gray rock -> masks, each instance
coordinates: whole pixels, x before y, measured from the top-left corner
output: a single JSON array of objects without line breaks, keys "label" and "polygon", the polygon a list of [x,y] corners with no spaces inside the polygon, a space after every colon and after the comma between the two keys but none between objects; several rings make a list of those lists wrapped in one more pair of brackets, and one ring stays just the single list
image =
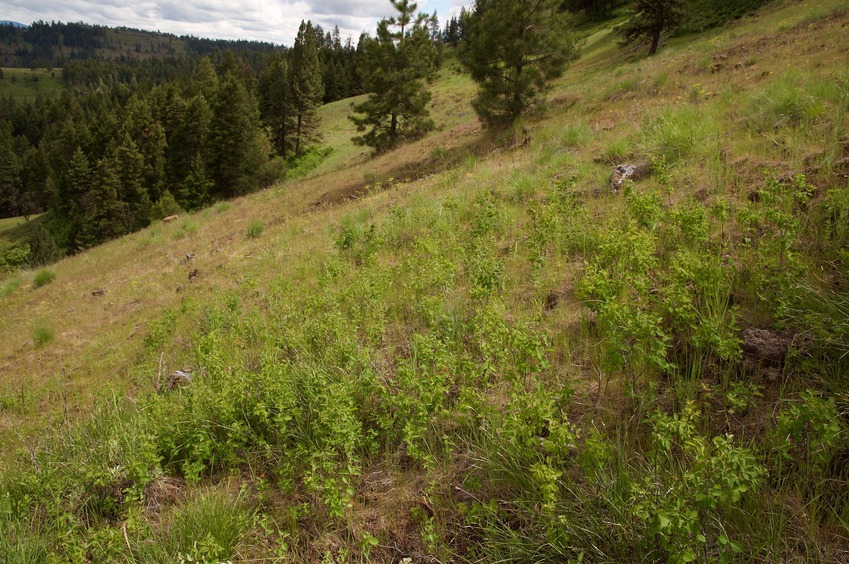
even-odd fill
[{"label": "gray rock", "polygon": [[788,340],[782,335],[774,331],[767,329],[757,329],[752,328],[743,330],[743,350],[745,354],[751,358],[762,361],[774,363],[780,363],[784,358],[788,349]]},{"label": "gray rock", "polygon": [[635,182],[647,176],[651,171],[651,166],[648,162],[641,164],[623,164],[618,166],[614,169],[608,182],[608,186],[613,192],[617,192],[623,185],[627,181],[631,181]]},{"label": "gray rock", "polygon": [[192,375],[190,371],[178,370],[169,375],[161,386],[159,392],[172,391],[183,386],[192,383]]}]

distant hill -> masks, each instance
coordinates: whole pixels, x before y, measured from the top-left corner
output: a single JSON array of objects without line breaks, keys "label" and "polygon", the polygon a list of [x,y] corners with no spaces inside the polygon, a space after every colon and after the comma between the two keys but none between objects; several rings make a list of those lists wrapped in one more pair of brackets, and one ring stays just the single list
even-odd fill
[{"label": "distant hill", "polygon": [[6,26],[10,26],[15,28],[19,28],[23,29],[29,27],[25,24],[21,24],[23,23],[7,20],[0,20],[0,25]]},{"label": "distant hill", "polygon": [[45,22],[39,21],[27,26],[12,21],[0,26],[0,66],[15,68],[49,68],[64,67],[68,61],[97,59],[106,61],[157,60],[180,55],[203,55],[226,51],[263,53],[273,50],[276,46],[272,43],[242,40],[236,41],[209,39],[140,30],[123,27],[118,28],[82,23]]}]

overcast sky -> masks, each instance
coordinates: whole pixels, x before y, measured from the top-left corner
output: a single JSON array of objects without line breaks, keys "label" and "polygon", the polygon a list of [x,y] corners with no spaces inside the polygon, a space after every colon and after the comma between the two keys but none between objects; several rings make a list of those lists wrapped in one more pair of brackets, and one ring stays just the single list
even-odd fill
[{"label": "overcast sky", "polygon": [[[288,45],[292,44],[301,20],[311,20],[329,31],[338,24],[343,37],[352,36],[355,43],[361,31],[373,32],[378,19],[392,15],[394,10],[388,0],[135,0],[3,0],[0,6],[0,20],[9,20],[27,24],[40,20],[48,21],[81,22],[117,27],[121,26],[183,35],[187,34],[208,38],[259,40]],[[473,0],[418,0],[418,9],[429,14],[436,10],[442,23],[449,17],[458,13],[461,6],[471,4]]]}]

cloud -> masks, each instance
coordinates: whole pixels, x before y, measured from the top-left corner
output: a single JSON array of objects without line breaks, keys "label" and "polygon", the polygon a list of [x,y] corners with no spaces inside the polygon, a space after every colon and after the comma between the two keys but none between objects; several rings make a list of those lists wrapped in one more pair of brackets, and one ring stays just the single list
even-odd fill
[{"label": "cloud", "polygon": [[[237,3],[229,0],[71,0],[60,2],[53,0],[4,0],[3,18],[27,23],[39,20],[50,21],[83,22],[114,27],[126,27],[160,31],[179,35],[188,34],[200,37],[255,40],[292,45],[301,20],[310,20],[329,31],[338,26],[343,37],[351,36],[356,39],[362,31],[372,31],[380,18],[391,16],[394,10],[388,0],[241,0]],[[461,0],[419,0],[419,9],[429,13],[438,9],[442,21],[459,11],[459,6],[466,3]]]}]

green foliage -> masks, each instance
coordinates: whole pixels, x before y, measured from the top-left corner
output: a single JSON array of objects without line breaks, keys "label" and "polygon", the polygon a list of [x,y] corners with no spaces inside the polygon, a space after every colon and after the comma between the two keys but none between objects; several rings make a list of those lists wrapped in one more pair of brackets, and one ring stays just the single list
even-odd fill
[{"label": "green foliage", "polygon": [[811,390],[801,393],[800,402],[792,402],[779,412],[773,438],[775,451],[771,454],[778,459],[779,466],[785,472],[789,469],[818,473],[823,472],[837,450],[841,440],[848,430],[838,414],[834,398],[825,399]]},{"label": "green foliage", "polygon": [[697,33],[718,27],[732,20],[737,19],[767,4],[771,0],[741,0],[734,2],[726,2],[722,0],[689,0],[687,7],[687,15],[677,32],[682,34]]},{"label": "green foliage", "polygon": [[318,122],[316,111],[324,95],[324,87],[321,77],[315,31],[311,23],[302,21],[291,54],[289,68],[289,77],[290,85],[289,100],[292,106],[292,111],[294,143],[294,157],[300,157],[303,149],[318,138],[317,130]]},{"label": "green foliage", "polygon": [[156,220],[161,220],[167,217],[184,213],[184,211],[177,202],[169,190],[165,190],[159,200],[155,203],[151,209],[151,219]]},{"label": "green foliage", "polygon": [[540,98],[552,80],[560,76],[568,63],[577,56],[575,37],[567,31],[568,16],[560,10],[561,0],[535,0],[523,2],[504,0],[479,0],[471,13],[464,21],[464,40],[461,44],[460,60],[480,88],[472,106],[487,127],[508,125],[524,114],[538,107],[544,101]]},{"label": "green foliage", "polygon": [[56,277],[56,275],[54,271],[48,268],[44,268],[37,271],[33,279],[33,287],[38,288],[44,286],[54,281]]},{"label": "green foliage", "polygon": [[[390,0],[399,14],[391,19],[383,19],[378,24],[375,38],[366,37],[363,46],[364,58],[361,70],[363,74],[363,87],[370,94],[367,100],[354,106],[353,111],[364,116],[351,115],[350,119],[356,124],[357,131],[366,133],[353,139],[356,144],[367,145],[379,152],[390,150],[401,143],[419,138],[435,127],[426,108],[432,96],[424,86],[434,78],[437,51],[431,40],[425,14],[414,15],[418,4],[404,0]],[[390,26],[396,27],[397,31],[391,31]]]},{"label": "green foliage", "polygon": [[678,29],[685,20],[686,12],[686,0],[637,0],[635,7],[635,15],[621,28],[622,40],[625,45],[640,41],[649,40],[650,44],[648,55],[654,55],[658,50],[662,33]]},{"label": "green foliage", "polygon": [[22,245],[16,245],[4,250],[0,257],[0,271],[5,272],[10,272],[19,269],[24,266],[31,263],[32,259],[31,254],[31,247],[27,244]]},{"label": "green foliage", "polygon": [[632,483],[630,503],[634,517],[645,526],[647,545],[653,540],[663,549],[663,558],[670,562],[692,562],[711,558],[710,553],[717,549],[722,557],[727,558],[742,550],[740,544],[729,539],[719,518],[720,512],[739,506],[742,498],[748,491],[756,491],[766,475],[766,470],[748,449],[734,446],[731,435],[704,438],[696,430],[699,412],[691,402],[680,413],[670,416],[657,411],[650,417],[653,450],[647,454],[652,458],[653,469],[641,481]]}]

